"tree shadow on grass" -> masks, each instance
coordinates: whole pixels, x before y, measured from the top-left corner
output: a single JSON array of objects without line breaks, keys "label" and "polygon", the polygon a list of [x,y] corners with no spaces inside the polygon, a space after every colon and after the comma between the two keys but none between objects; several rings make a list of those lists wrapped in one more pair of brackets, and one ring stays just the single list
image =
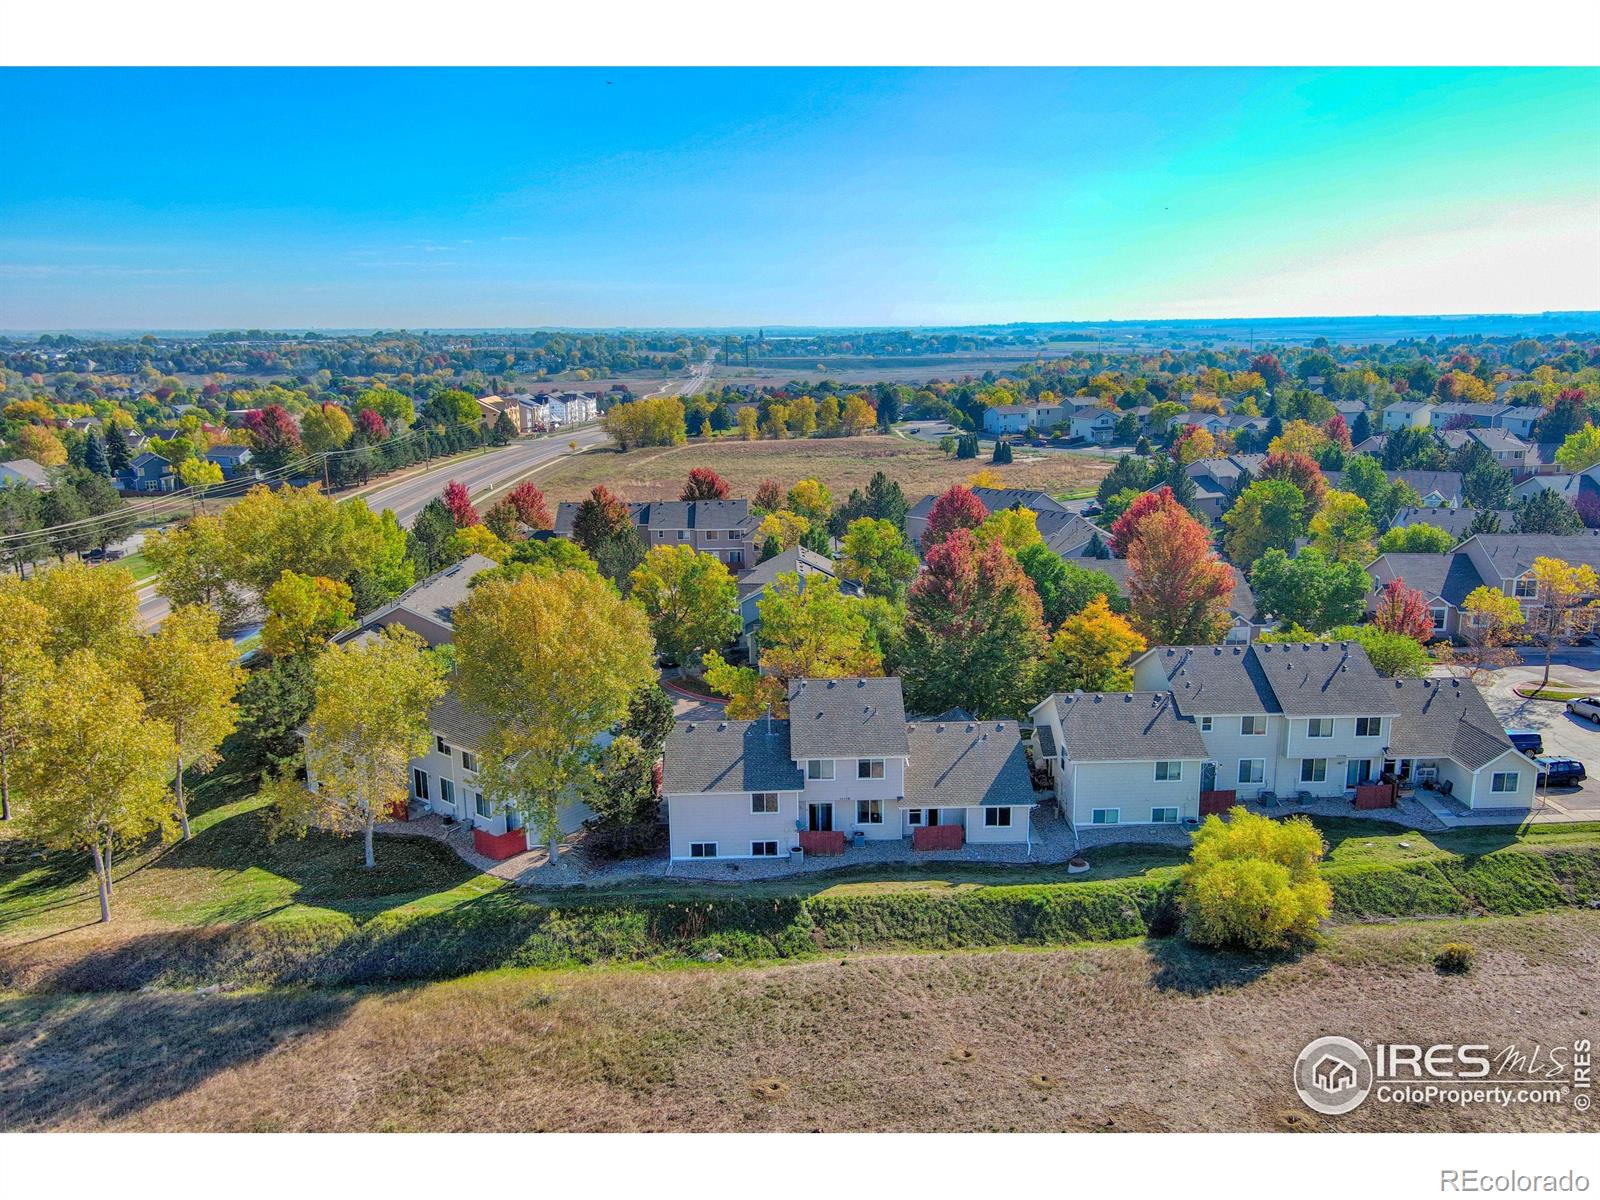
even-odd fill
[{"label": "tree shadow on grass", "polygon": [[1195,945],[1178,936],[1148,940],[1144,944],[1155,966],[1153,982],[1158,990],[1176,992],[1189,997],[1246,986],[1263,978],[1275,968],[1298,960],[1300,953],[1252,954],[1220,950]]},{"label": "tree shadow on grass", "polygon": [[356,992],[298,991],[241,996],[180,994],[103,996],[90,998],[30,997],[0,1001],[0,1059],[8,1066],[0,1075],[0,1130],[15,1131],[120,1120],[193,1089],[215,1075],[254,1062],[284,1044],[338,1024],[358,997]]}]

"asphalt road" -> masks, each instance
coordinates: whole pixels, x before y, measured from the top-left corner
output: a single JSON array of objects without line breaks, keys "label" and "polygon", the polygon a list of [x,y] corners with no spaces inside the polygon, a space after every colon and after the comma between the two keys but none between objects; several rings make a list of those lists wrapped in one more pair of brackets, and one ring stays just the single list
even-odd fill
[{"label": "asphalt road", "polygon": [[[1600,727],[1567,713],[1563,703],[1525,699],[1512,690],[1518,685],[1538,682],[1542,676],[1542,662],[1538,665],[1523,665],[1495,671],[1482,689],[1486,703],[1506,728],[1538,730],[1542,735],[1545,756],[1577,759],[1585,764],[1591,776],[1579,787],[1540,791],[1551,806],[1571,814],[1592,814],[1591,819],[1600,820]],[[1600,671],[1570,665],[1553,667],[1551,679],[1588,689],[1591,694],[1600,694]]]}]

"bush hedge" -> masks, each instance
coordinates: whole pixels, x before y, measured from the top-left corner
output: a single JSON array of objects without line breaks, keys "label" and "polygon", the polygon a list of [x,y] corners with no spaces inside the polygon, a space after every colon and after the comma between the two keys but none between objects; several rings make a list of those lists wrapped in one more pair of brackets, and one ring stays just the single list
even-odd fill
[{"label": "bush hedge", "polygon": [[[853,949],[900,948],[944,949],[1007,945],[1061,944],[1171,934],[1177,927],[1174,878],[974,888],[943,897],[923,891],[774,898],[731,896],[703,899],[531,905],[500,891],[442,912],[388,912],[364,922],[334,914],[138,935],[57,960],[49,943],[0,953],[0,988],[93,991],[216,984],[329,986],[446,978],[500,967],[545,967],[669,958],[777,959]],[[1325,868],[1338,919],[1521,913],[1600,899],[1600,850],[1538,850],[1516,847],[1478,857]]]}]

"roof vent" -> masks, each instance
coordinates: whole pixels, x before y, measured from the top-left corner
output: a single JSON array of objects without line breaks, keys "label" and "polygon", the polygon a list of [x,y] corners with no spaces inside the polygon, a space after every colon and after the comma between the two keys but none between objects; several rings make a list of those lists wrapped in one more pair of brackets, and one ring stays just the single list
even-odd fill
[{"label": "roof vent", "polygon": [[945,731],[945,725],[941,723],[936,726],[936,732],[941,733]]},{"label": "roof vent", "polygon": [[719,722],[718,727],[718,731],[725,731],[728,727],[727,722]]}]

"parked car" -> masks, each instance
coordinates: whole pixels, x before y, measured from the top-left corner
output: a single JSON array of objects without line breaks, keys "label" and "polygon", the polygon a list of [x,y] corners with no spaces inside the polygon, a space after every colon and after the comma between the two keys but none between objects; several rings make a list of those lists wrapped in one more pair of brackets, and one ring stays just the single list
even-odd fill
[{"label": "parked car", "polygon": [[1583,763],[1573,759],[1549,758],[1536,758],[1539,769],[1536,785],[1543,787],[1559,787],[1576,786],[1586,778],[1586,769]]},{"label": "parked car", "polygon": [[1519,751],[1530,756],[1537,756],[1542,754],[1544,749],[1541,734],[1538,730],[1518,729],[1506,729],[1506,734],[1514,747]]},{"label": "parked car", "polygon": [[1591,721],[1600,724],[1600,697],[1592,696],[1583,698],[1567,701],[1566,708],[1568,713]]}]

